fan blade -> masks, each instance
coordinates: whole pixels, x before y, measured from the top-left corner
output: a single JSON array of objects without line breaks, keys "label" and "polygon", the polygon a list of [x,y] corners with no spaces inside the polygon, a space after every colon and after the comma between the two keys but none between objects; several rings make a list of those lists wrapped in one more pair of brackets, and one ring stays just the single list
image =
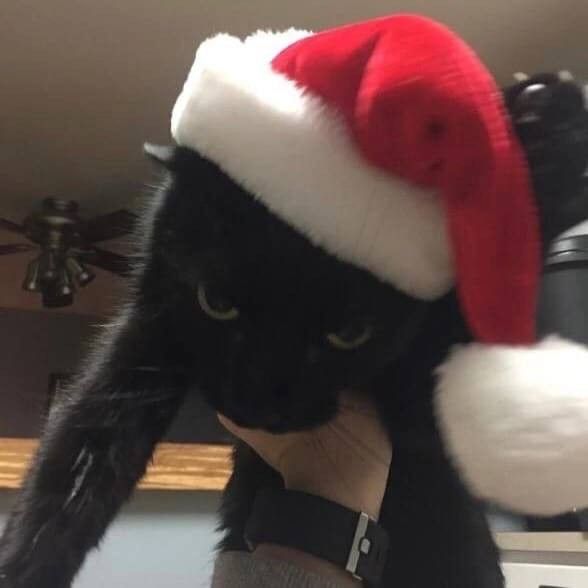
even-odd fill
[{"label": "fan blade", "polygon": [[4,218],[0,218],[0,229],[12,232],[19,234],[24,234],[24,227],[14,222]]},{"label": "fan blade", "polygon": [[18,253],[30,251],[36,248],[30,245],[24,244],[5,244],[0,246],[0,255],[5,255]]},{"label": "fan blade", "polygon": [[83,252],[79,257],[82,262],[121,276],[126,276],[131,273],[132,267],[130,258],[124,256],[113,252],[98,248],[92,248],[91,250]]},{"label": "fan blade", "polygon": [[136,215],[127,210],[122,209],[117,211],[96,217],[83,222],[80,231],[84,239],[87,243],[91,243],[105,241],[121,237],[128,234],[133,230],[138,215]]}]

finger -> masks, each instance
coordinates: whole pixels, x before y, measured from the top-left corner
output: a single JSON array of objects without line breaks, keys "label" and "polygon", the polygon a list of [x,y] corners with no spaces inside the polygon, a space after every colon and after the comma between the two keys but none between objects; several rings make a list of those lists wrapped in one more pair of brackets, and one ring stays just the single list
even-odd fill
[{"label": "finger", "polygon": [[220,422],[229,432],[251,445],[258,441],[260,437],[264,435],[264,432],[259,430],[241,427],[225,416],[217,412],[217,417]]},{"label": "finger", "polygon": [[217,417],[220,423],[230,432],[234,434],[236,434],[237,425],[232,421],[220,413],[217,413]]},{"label": "finger", "polygon": [[255,450],[261,457],[271,465],[275,462],[276,456],[280,455],[284,447],[292,442],[293,434],[274,434],[258,429],[245,428],[238,425],[220,413],[216,414],[222,425],[233,434],[242,440]]}]

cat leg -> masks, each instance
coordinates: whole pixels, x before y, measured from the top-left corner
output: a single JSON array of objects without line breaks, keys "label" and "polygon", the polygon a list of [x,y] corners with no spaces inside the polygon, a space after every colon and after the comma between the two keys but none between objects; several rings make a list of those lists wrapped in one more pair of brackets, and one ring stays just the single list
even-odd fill
[{"label": "cat leg", "polygon": [[[394,450],[390,473],[379,522],[390,534],[390,547],[382,587],[407,586],[414,588],[504,588],[504,581],[499,564],[499,552],[493,540],[483,505],[468,492],[446,454],[437,426],[430,393],[433,388],[433,371],[428,364],[437,365],[449,343],[442,340],[444,336],[455,342],[464,340],[454,314],[454,301],[448,299],[439,304],[439,311],[432,315],[429,327],[424,331],[428,339],[418,343],[423,356],[412,355],[415,359],[411,368],[408,361],[387,373],[378,381],[374,381],[372,390],[378,411],[390,435]],[[431,338],[430,333],[440,334]]]},{"label": "cat leg", "polygon": [[484,512],[483,505],[469,495],[448,460],[434,447],[425,454],[411,448],[398,445],[395,449],[389,485],[383,502],[380,524],[389,531],[390,539],[390,549],[382,587],[407,586],[418,588],[504,588],[504,581],[499,564],[499,552],[493,541]]},{"label": "cat leg", "polygon": [[0,588],[64,588],[69,587],[88,551],[97,546],[107,527],[143,475],[156,445],[168,427],[181,403],[186,386],[181,376],[152,368],[144,369],[152,359],[147,342],[159,335],[137,325],[129,318],[126,324],[95,349],[102,350],[103,358],[97,354],[88,361],[88,373],[81,376],[64,397],[52,410],[38,450],[0,541]]},{"label": "cat leg", "polygon": [[233,454],[233,472],[223,494],[220,510],[220,521],[219,529],[225,533],[218,546],[219,551],[243,551],[248,549],[244,539],[244,531],[256,494],[261,487],[283,487],[283,483],[279,474],[268,465],[248,446],[240,441],[236,444]]}]

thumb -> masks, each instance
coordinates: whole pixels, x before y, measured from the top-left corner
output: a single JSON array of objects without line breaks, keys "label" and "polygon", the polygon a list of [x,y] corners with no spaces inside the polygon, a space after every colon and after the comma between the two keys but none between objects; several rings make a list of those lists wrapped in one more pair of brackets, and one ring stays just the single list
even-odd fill
[{"label": "thumb", "polygon": [[292,443],[293,434],[289,433],[279,434],[275,434],[259,429],[246,428],[238,425],[220,413],[217,413],[217,417],[220,423],[231,433],[246,443],[253,449],[270,465],[274,467],[276,462],[280,455],[287,446]]}]

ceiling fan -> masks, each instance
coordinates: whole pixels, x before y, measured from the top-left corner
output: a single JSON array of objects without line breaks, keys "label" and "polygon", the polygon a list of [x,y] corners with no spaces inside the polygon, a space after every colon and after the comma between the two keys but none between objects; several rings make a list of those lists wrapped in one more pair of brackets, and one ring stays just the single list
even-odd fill
[{"label": "ceiling fan", "polygon": [[121,276],[128,275],[131,269],[130,258],[101,248],[95,244],[124,236],[132,232],[137,216],[128,210],[120,210],[89,219],[82,219],[78,213],[79,207],[76,201],[53,198],[45,198],[39,208],[28,215],[21,224],[0,217],[0,229],[26,237],[31,243],[0,244],[0,255],[8,255],[39,249],[39,255],[28,264],[22,287],[25,291],[38,292],[42,295],[43,306],[50,308],[72,305],[76,286],[84,287],[94,279],[95,275],[88,266],[96,267]]}]

